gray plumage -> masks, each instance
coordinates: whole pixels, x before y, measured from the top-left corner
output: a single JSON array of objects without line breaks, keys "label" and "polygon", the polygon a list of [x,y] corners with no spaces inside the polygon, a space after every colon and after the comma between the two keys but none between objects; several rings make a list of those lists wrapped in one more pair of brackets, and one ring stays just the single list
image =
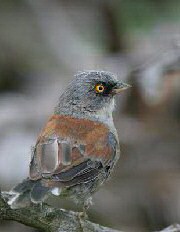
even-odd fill
[{"label": "gray plumage", "polygon": [[113,98],[112,94],[103,95],[99,95],[95,93],[94,88],[95,83],[105,83],[114,86],[118,83],[116,76],[112,73],[104,71],[86,71],[82,72],[79,72],[68,86],[66,90],[60,97],[59,102],[54,112],[66,115],[72,115],[76,117],[92,117],[99,113],[99,112],[105,108],[111,112],[112,112],[114,105]]}]

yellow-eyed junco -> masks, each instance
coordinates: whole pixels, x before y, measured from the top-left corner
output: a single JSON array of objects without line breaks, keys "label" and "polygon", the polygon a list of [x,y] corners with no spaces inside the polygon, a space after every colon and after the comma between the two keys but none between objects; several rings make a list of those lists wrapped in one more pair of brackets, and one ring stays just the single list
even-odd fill
[{"label": "yellow-eyed junco", "polygon": [[40,134],[34,147],[32,154],[32,159],[30,165],[30,176],[11,190],[12,196],[8,202],[11,208],[27,207],[31,202],[36,203],[42,203],[50,193],[62,197],[67,197],[71,198],[76,202],[86,206],[90,203],[91,196],[109,177],[119,156],[119,144],[116,130],[113,122],[112,113],[114,109],[114,99],[115,95],[130,87],[129,85],[117,80],[114,74],[104,71],[86,71],[79,72],[68,86],[60,98],[54,113],[50,118]]}]

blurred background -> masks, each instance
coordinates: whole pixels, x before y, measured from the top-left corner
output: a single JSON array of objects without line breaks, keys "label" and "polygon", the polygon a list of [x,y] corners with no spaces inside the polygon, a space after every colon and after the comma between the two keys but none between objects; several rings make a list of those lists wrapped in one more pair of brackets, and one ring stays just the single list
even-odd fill
[{"label": "blurred background", "polygon": [[[180,0],[174,0],[110,0],[35,0],[0,0],[0,7],[0,148],[0,188],[7,191],[28,175],[28,166],[31,155],[31,147],[35,142],[38,134],[57,103],[58,98],[69,81],[77,71],[88,69],[107,70],[117,74],[120,79],[134,86],[118,97],[114,120],[117,127],[121,145],[121,156],[111,180],[94,195],[94,204],[89,211],[90,220],[127,232],[140,232],[157,231],[175,222],[180,223]],[[0,221],[0,232],[31,232],[36,231],[20,224]],[[59,207],[72,208],[72,202],[59,202]]]}]

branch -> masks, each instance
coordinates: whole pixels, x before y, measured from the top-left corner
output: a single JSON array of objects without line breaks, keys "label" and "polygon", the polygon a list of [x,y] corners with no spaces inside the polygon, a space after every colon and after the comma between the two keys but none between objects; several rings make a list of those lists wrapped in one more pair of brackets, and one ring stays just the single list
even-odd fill
[{"label": "branch", "polygon": [[8,193],[3,193],[3,197],[5,195],[7,196],[3,198],[0,191],[0,220],[11,220],[16,221],[25,225],[47,232],[67,232],[65,231],[72,232],[119,232],[110,228],[107,228],[91,222],[79,216],[79,213],[65,210],[61,209],[52,208],[45,204],[41,206],[34,204],[30,207],[18,209],[11,209],[7,203]]},{"label": "branch", "polygon": [[173,225],[172,225],[158,232],[179,232],[180,230],[180,224],[175,224]]},{"label": "branch", "polygon": [[[18,209],[11,209],[7,203],[8,193],[3,193],[4,199],[2,196],[0,191],[0,220],[11,220],[16,221],[23,224],[40,230],[46,232],[119,232],[121,231],[114,230],[91,222],[79,216],[79,213],[62,209],[52,208],[45,204],[41,206],[33,205],[30,207]],[[180,232],[180,224],[175,224],[159,232]]]}]

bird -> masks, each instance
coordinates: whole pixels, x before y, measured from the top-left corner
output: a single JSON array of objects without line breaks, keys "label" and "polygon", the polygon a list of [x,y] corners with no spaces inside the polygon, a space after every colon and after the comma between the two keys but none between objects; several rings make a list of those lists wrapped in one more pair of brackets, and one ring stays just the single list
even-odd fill
[{"label": "bird", "polygon": [[119,141],[116,129],[114,125],[112,116],[115,106],[115,96],[132,86],[119,80],[115,74],[105,71],[97,71],[91,70],[78,72],[70,83],[60,97],[57,105],[52,116],[50,117],[45,126],[40,133],[33,148],[29,168],[29,176],[19,184],[16,185],[10,192],[10,197],[8,203],[12,209],[27,207],[33,204],[41,204],[46,200],[49,195],[53,195],[61,197],[65,197],[71,199],[76,203],[82,206],[85,211],[91,204],[92,196],[106,180],[108,180],[120,155],[120,150]]}]

